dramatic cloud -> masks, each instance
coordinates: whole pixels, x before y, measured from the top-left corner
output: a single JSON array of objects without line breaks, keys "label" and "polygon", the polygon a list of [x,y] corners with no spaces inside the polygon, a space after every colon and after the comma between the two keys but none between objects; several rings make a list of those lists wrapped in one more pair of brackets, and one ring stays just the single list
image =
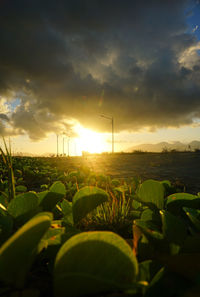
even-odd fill
[{"label": "dramatic cloud", "polygon": [[28,133],[31,138],[35,140],[45,137],[46,133],[51,132],[67,131],[77,121],[87,127],[104,131],[110,128],[108,122],[99,117],[100,113],[113,116],[115,120],[115,126],[118,131],[125,130],[133,131],[144,127],[148,127],[153,130],[159,127],[177,127],[183,125],[192,124],[193,120],[200,118],[200,57],[198,53],[200,45],[193,32],[188,32],[187,21],[190,13],[188,8],[194,9],[193,1],[181,0],[172,1],[148,0],[72,0],[62,1],[44,0],[16,1],[5,0],[0,2],[0,95],[10,102],[16,98],[20,98],[20,104],[9,115],[13,133]]}]

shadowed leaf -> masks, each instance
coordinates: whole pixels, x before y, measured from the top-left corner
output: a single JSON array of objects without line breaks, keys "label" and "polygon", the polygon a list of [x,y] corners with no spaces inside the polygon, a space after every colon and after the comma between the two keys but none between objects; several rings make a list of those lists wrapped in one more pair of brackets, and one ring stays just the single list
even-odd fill
[{"label": "shadowed leaf", "polygon": [[87,186],[82,188],[74,195],[72,205],[73,214],[74,222],[76,223],[86,216],[87,214],[93,210],[99,205],[107,201],[108,199],[108,194],[103,190],[99,188]]},{"label": "shadowed leaf", "polygon": [[58,253],[56,258],[54,275],[55,281],[55,296],[63,297],[67,295],[71,297],[94,294],[105,292],[114,291],[125,288],[133,284],[136,279],[138,268],[137,261],[129,245],[119,236],[111,232],[87,232],[74,236],[68,240],[61,248]]},{"label": "shadowed leaf", "polygon": [[9,214],[16,219],[24,221],[25,219],[25,221],[35,214],[37,210],[38,204],[38,198],[36,194],[31,192],[26,192],[28,193],[21,194],[15,197],[9,204],[7,209]]},{"label": "shadowed leaf", "polygon": [[182,212],[182,208],[184,207],[199,208],[200,206],[200,197],[198,197],[198,196],[186,193],[176,193],[167,197],[166,206],[167,210],[175,214],[179,214]]},{"label": "shadowed leaf", "polygon": [[56,204],[63,199],[66,193],[66,190],[64,184],[61,182],[57,181],[50,187],[49,191],[45,191],[43,192],[39,195],[40,205],[44,211],[52,211]]},{"label": "shadowed leaf", "polygon": [[49,216],[44,214],[45,215],[41,215],[33,218],[24,225],[12,236],[1,246],[0,251],[0,280],[14,285],[20,289],[24,284],[27,273],[31,266],[36,254],[39,241],[50,226],[51,222]]}]

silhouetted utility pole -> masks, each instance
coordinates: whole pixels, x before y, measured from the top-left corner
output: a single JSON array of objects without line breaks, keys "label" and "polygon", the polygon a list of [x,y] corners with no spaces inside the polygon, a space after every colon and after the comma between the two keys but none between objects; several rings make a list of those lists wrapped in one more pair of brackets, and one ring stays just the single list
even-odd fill
[{"label": "silhouetted utility pole", "polygon": [[114,121],[113,116],[111,120],[112,122],[112,153],[114,153]]},{"label": "silhouetted utility pole", "polygon": [[70,146],[69,148],[70,142],[70,137],[68,137],[68,158],[70,155],[70,151],[69,153]]},{"label": "silhouetted utility pole", "polygon": [[58,156],[58,139],[59,135],[57,133],[57,158]]},{"label": "silhouetted utility pole", "polygon": [[109,120],[111,120],[112,128],[112,153],[114,153],[114,118],[112,117],[107,116],[103,115],[100,116]]},{"label": "silhouetted utility pole", "polygon": [[63,137],[63,158],[64,156],[64,145],[65,137]]}]

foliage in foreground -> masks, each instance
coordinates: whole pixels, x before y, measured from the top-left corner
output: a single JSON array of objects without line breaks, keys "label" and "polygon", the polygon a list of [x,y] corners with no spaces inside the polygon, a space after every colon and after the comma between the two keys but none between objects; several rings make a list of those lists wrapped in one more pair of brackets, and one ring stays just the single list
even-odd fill
[{"label": "foliage in foreground", "polygon": [[[169,181],[163,181],[147,180],[142,183],[137,179],[131,179],[127,182],[109,178],[103,175],[96,175],[86,168],[71,172],[63,173],[57,171],[48,165],[33,159],[14,159],[11,167],[7,167],[4,156],[9,158],[8,153],[3,155],[5,161],[1,163],[0,201],[0,296],[103,296],[195,296],[199,289],[200,265],[200,196],[187,193],[177,193]],[[32,182],[40,186],[38,191],[28,191],[31,185],[30,176],[34,174],[40,176],[39,180]],[[10,176],[8,172],[11,168],[16,176],[14,183],[9,181]],[[12,199],[10,195],[10,188],[14,185]]]}]

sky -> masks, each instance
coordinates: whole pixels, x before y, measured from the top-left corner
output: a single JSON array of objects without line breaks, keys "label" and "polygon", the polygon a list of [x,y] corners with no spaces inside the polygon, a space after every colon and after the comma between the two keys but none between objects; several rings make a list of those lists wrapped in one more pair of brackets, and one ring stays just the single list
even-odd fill
[{"label": "sky", "polygon": [[115,143],[115,150],[120,151],[141,143],[154,143],[162,141],[180,141],[187,142],[200,139],[200,2],[193,0],[134,0],[53,0],[22,0],[0,0],[0,135],[8,137],[12,140],[13,150],[36,154],[55,153],[57,148],[57,135],[59,135],[59,150],[62,154],[63,140],[66,148],[70,147],[70,154],[80,154],[83,149],[93,152],[111,151],[111,120],[102,118],[102,114],[114,119]]}]

